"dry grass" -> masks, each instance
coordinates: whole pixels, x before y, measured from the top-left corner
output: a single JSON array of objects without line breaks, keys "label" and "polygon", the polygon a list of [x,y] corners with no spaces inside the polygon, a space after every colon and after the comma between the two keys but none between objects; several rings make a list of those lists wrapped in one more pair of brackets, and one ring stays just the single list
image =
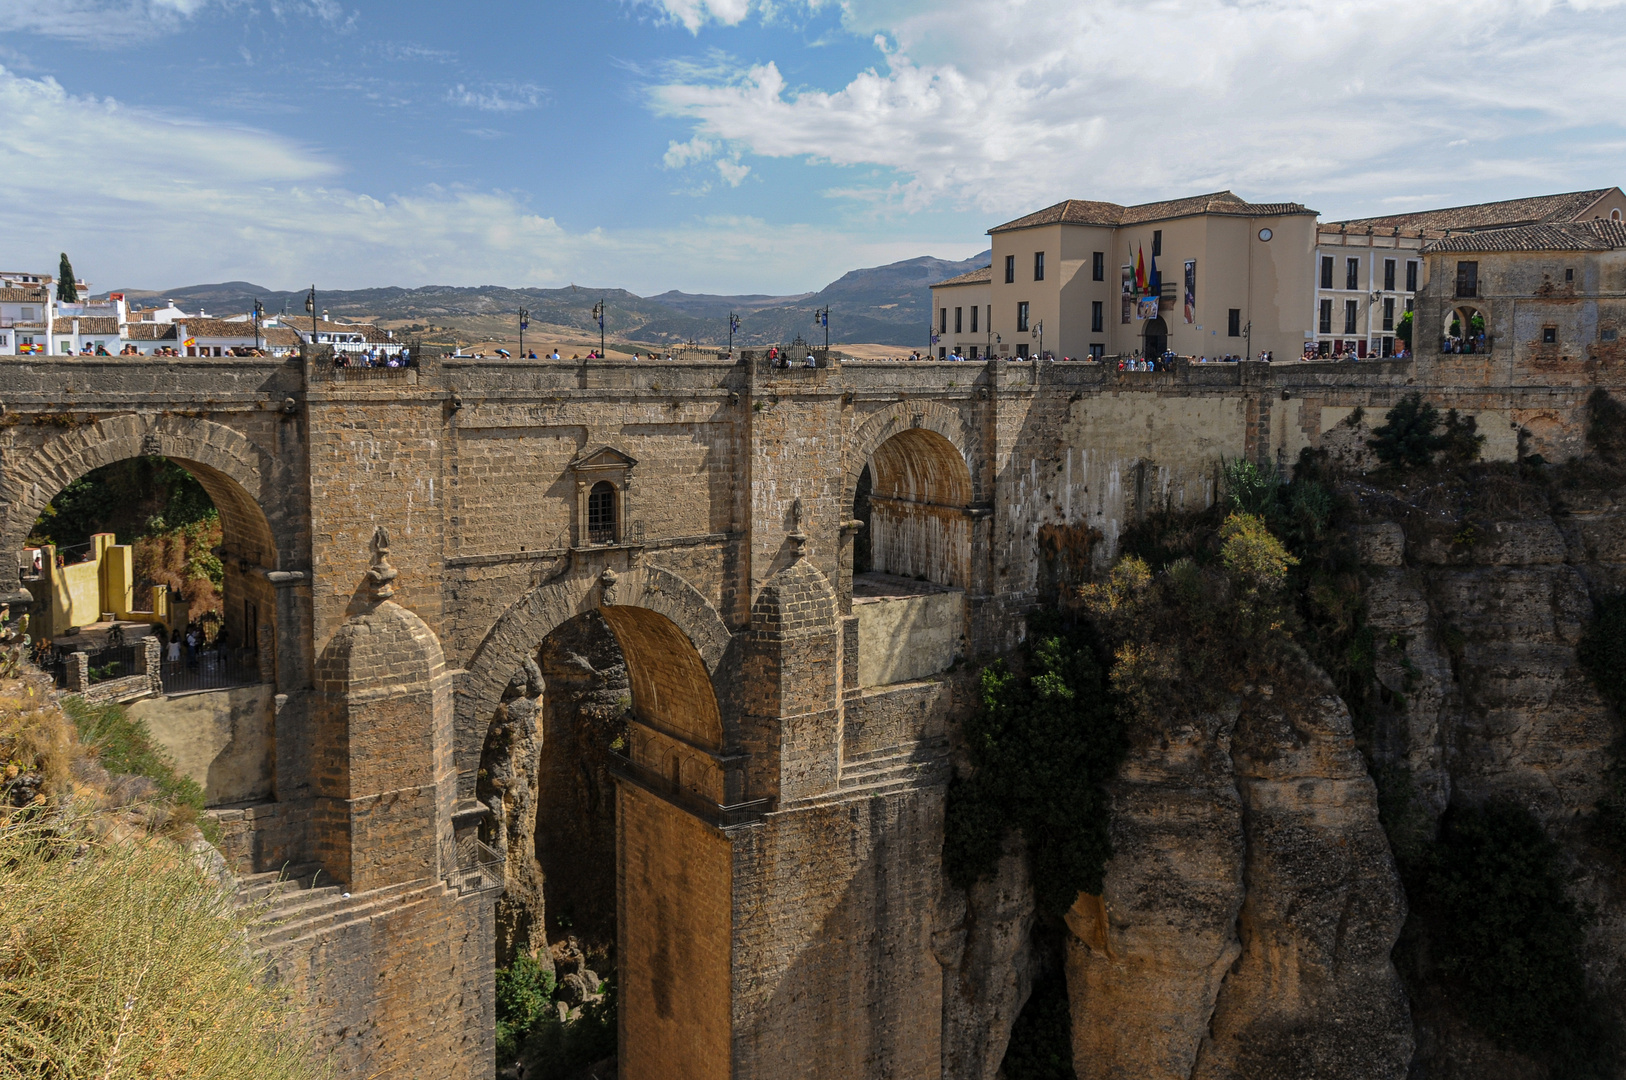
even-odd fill
[{"label": "dry grass", "polygon": [[86,832],[15,821],[0,828],[0,1020],[0,1077],[114,1080],[185,1077],[200,1080],[300,1080],[321,1075],[312,1065],[288,1002],[263,977],[245,942],[245,916],[175,843],[159,838],[113,843],[87,842]]}]

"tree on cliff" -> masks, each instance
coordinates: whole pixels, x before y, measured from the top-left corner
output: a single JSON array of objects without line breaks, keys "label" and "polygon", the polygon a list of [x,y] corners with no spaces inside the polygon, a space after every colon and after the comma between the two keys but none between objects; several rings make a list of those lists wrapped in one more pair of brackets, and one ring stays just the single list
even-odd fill
[{"label": "tree on cliff", "polygon": [[65,252],[60,254],[56,297],[59,302],[66,303],[78,303],[78,292],[73,269],[68,256]]},{"label": "tree on cliff", "polygon": [[1367,442],[1383,464],[1395,469],[1430,465],[1441,451],[1454,464],[1466,464],[1477,458],[1485,437],[1477,433],[1476,418],[1460,416],[1454,408],[1448,411],[1442,433],[1439,411],[1430,403],[1424,402],[1420,393],[1415,392],[1406,396],[1385,415],[1386,423],[1373,431],[1374,437]]}]

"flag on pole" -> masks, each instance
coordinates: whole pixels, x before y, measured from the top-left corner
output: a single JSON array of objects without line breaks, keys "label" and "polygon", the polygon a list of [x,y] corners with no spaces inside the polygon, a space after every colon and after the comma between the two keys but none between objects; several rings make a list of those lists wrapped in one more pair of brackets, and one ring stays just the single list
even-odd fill
[{"label": "flag on pole", "polygon": [[1161,290],[1161,275],[1156,263],[1157,255],[1154,253],[1151,260],[1150,272],[1148,277],[1147,288],[1148,295],[1156,294],[1160,294]]},{"label": "flag on pole", "polygon": [[1147,280],[1143,249],[1138,246],[1135,263],[1135,281],[1138,291],[1144,293]]}]

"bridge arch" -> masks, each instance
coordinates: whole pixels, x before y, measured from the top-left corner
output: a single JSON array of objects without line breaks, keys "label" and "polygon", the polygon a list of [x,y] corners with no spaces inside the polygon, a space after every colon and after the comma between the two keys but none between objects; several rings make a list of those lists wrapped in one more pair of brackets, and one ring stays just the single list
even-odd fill
[{"label": "bridge arch", "polygon": [[861,475],[869,465],[877,449],[898,434],[912,430],[925,430],[939,435],[958,453],[970,479],[970,503],[980,504],[987,501],[979,471],[972,467],[976,440],[970,427],[958,411],[936,402],[922,402],[905,400],[869,416],[858,428],[849,443],[844,476],[843,505],[850,507],[856,495]]},{"label": "bridge arch", "polygon": [[50,440],[15,461],[2,487],[7,505],[2,541],[11,552],[21,548],[39,515],[59,492],[94,469],[129,458],[166,456],[196,476],[220,513],[223,532],[245,548],[230,553],[270,569],[288,555],[289,538],[275,536],[264,508],[278,501],[269,488],[274,465],[272,457],[238,431],[203,418],[128,414],[88,424]]},{"label": "bridge arch", "polygon": [[866,569],[965,589],[971,586],[972,516],[979,500],[967,450],[969,442],[959,414],[935,404],[909,409],[905,403],[861,427],[849,465],[848,504],[867,532],[860,540]]},{"label": "bridge arch", "polygon": [[[491,721],[507,689],[551,632],[575,617],[597,608],[611,627],[626,656],[635,712],[644,720],[683,739],[716,750],[739,745],[737,724],[719,704],[733,697],[716,683],[732,637],[717,610],[684,578],[660,567],[639,567],[615,577],[577,573],[536,587],[519,599],[498,619],[471,657],[457,709],[457,761],[460,796],[473,795],[475,774]],[[682,715],[685,701],[700,703],[697,716]]]}]

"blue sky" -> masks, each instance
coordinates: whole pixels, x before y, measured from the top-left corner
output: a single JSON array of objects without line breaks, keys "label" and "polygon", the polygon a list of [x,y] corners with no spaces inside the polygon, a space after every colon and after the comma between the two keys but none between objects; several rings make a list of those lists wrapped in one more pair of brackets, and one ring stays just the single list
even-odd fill
[{"label": "blue sky", "polygon": [[98,287],[158,288],[239,278],[278,288],[429,284],[608,285],[639,291],[796,292],[818,288],[847,269],[925,254],[962,258],[985,248],[988,226],[1070,196],[1132,202],[1226,188],[1252,199],[1303,201],[1331,218],[1616,184],[1626,178],[1626,0],[977,0],[583,0],[543,3],[292,0],[0,0],[0,261],[8,269],[53,269],[59,249]]}]

